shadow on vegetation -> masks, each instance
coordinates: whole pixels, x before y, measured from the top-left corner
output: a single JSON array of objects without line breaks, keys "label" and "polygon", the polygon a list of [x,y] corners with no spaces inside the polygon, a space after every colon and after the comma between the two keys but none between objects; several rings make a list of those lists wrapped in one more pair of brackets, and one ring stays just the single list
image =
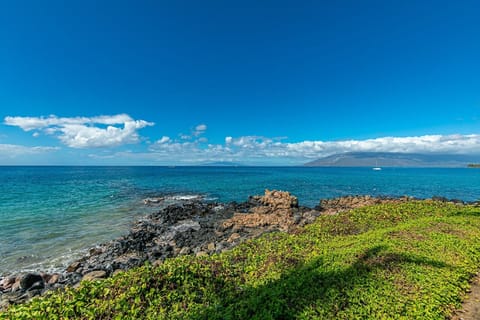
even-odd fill
[{"label": "shadow on vegetation", "polygon": [[473,210],[466,211],[461,211],[455,212],[454,216],[472,216],[476,217],[480,216],[480,206],[476,206]]},{"label": "shadow on vegetation", "polygon": [[382,246],[375,246],[360,255],[350,267],[336,271],[330,271],[321,257],[308,265],[297,267],[277,280],[262,286],[242,290],[234,297],[224,298],[220,297],[221,303],[215,307],[210,307],[198,315],[198,319],[291,319],[299,317],[306,308],[311,307],[319,312],[334,318],[337,313],[349,307],[349,294],[356,286],[361,288],[370,283],[375,283],[375,270],[382,269],[394,270],[399,264],[408,263],[440,268],[451,267],[445,263],[424,258],[395,253],[384,252],[386,248]]}]

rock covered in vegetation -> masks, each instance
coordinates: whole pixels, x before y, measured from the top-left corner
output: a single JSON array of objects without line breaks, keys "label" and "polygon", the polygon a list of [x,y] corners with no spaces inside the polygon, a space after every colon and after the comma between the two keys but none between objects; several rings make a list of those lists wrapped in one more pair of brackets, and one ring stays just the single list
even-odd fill
[{"label": "rock covered in vegetation", "polygon": [[319,204],[316,208],[321,211],[325,214],[336,214],[340,212],[349,210],[361,207],[370,205],[374,205],[382,203],[397,203],[412,200],[412,198],[408,197],[393,198],[383,197],[385,198],[372,197],[368,195],[361,196],[347,196],[329,199],[322,199]]},{"label": "rock covered in vegetation", "polygon": [[95,270],[97,271],[92,271],[85,274],[83,276],[82,280],[93,280],[102,279],[106,277],[107,276],[107,272],[103,270]]}]

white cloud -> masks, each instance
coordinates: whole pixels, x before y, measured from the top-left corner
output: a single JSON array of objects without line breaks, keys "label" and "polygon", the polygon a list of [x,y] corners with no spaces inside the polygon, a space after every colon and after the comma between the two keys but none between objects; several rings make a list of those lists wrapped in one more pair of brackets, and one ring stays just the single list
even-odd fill
[{"label": "white cloud", "polygon": [[195,128],[191,130],[190,134],[187,134],[181,133],[177,136],[182,140],[194,140],[205,133],[207,129],[207,125],[203,124],[198,124],[200,125],[195,126]]},{"label": "white cloud", "polygon": [[[66,145],[73,148],[83,148],[110,147],[133,143],[137,143],[139,140],[138,130],[147,126],[153,126],[154,123],[141,120],[134,120],[129,115],[123,114],[118,115],[89,117],[78,117],[64,118],[51,115],[48,117],[12,117],[8,116],[4,119],[4,123],[8,125],[21,127],[24,131],[40,130],[47,134],[56,136]],[[99,125],[107,126],[101,128]],[[37,131],[34,136],[39,133]]]},{"label": "white cloud", "polygon": [[235,138],[230,136],[225,137],[224,144],[205,144],[201,138],[194,141],[182,142],[169,140],[161,142],[163,138],[149,148],[152,153],[149,157],[158,161],[183,162],[189,163],[215,161],[222,161],[276,163],[292,163],[301,164],[307,161],[339,153],[352,152],[392,152],[415,153],[443,153],[466,154],[480,154],[480,135],[474,134],[470,135],[430,135],[406,137],[384,137],[362,140],[322,141],[283,142],[284,138],[271,138],[259,136],[244,136]]},{"label": "white cloud", "polygon": [[203,132],[207,130],[207,126],[204,124],[199,124],[201,125],[197,125],[195,129],[198,132]]},{"label": "white cloud", "polygon": [[306,158],[317,158],[319,155],[326,156],[338,153],[349,152],[359,152],[363,151],[384,152],[417,153],[444,153],[465,154],[480,153],[480,135],[471,134],[473,135],[431,135],[408,137],[384,137],[372,139],[362,140],[326,141],[328,142],[318,141],[306,141],[298,143],[290,143],[286,144],[288,150],[290,154],[300,156]]},{"label": "white cloud", "polygon": [[164,136],[159,140],[158,139],[157,143],[162,144],[169,142],[171,140],[168,136]]},{"label": "white cloud", "polygon": [[197,137],[203,134],[207,130],[207,126],[204,124],[200,124],[195,127],[195,131],[193,132],[193,136]]},{"label": "white cloud", "polygon": [[190,135],[182,134],[183,133],[179,134],[180,139],[185,140],[190,140],[192,137]]},{"label": "white cloud", "polygon": [[50,147],[38,146],[30,147],[21,145],[5,144],[0,144],[0,159],[9,159],[19,157],[19,156],[30,155],[45,153],[59,150],[59,147]]},{"label": "white cloud", "polygon": [[132,121],[131,117],[125,114],[118,114],[120,115],[105,116],[105,115],[94,117],[72,117],[68,118],[64,117],[58,117],[54,115],[51,115],[47,117],[15,117],[7,116],[4,120],[7,125],[17,126],[22,128],[23,130],[28,131],[36,129],[42,129],[47,127],[67,125],[68,124],[102,124],[106,125],[121,124],[130,121]]}]

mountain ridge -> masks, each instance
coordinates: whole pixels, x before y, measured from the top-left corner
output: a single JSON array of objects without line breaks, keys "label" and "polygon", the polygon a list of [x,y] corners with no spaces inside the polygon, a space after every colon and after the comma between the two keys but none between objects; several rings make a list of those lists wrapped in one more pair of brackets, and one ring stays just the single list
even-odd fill
[{"label": "mountain ridge", "polygon": [[480,155],[445,154],[423,153],[377,152],[349,152],[345,153],[336,154],[321,158],[304,164],[304,166],[317,167],[434,167],[439,168],[443,167],[450,168],[466,167],[471,163],[478,163],[480,159]]}]

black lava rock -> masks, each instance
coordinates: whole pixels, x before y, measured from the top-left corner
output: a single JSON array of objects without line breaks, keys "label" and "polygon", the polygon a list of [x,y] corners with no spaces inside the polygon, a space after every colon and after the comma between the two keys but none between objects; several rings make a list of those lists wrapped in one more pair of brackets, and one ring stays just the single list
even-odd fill
[{"label": "black lava rock", "polygon": [[28,273],[21,278],[20,283],[20,287],[21,289],[26,290],[30,289],[33,285],[40,286],[41,283],[42,288],[44,287],[44,283],[43,279],[40,274],[32,273]]}]

